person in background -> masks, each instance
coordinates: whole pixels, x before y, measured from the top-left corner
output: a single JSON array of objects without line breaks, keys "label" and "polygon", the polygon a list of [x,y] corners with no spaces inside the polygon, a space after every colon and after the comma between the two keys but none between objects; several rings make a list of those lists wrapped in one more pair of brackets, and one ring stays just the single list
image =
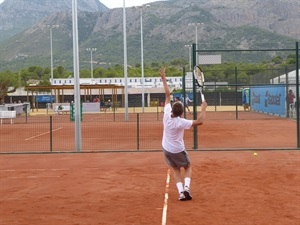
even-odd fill
[{"label": "person in background", "polygon": [[173,93],[170,93],[170,102],[172,106],[174,102],[174,98]]},{"label": "person in background", "polygon": [[[192,200],[192,196],[190,191],[190,187],[192,174],[192,169],[189,156],[185,148],[185,144],[183,139],[184,135],[184,131],[189,129],[193,126],[198,126],[203,124],[204,122],[206,112],[207,104],[206,102],[202,102],[201,107],[201,112],[196,120],[188,120],[184,118],[180,118],[184,110],[184,105],[180,102],[176,102],[171,106],[170,92],[169,88],[167,84],[166,77],[165,68],[160,69],[160,74],[162,79],[165,92],[165,104],[163,120],[163,128],[162,147],[166,162],[173,170],[175,180],[179,195],[179,200],[182,201],[188,200]],[[184,179],[181,178],[181,169],[185,170],[184,171]]]},{"label": "person in background", "polygon": [[112,106],[110,99],[108,99],[106,107],[108,108],[106,109],[110,111]]},{"label": "person in background", "polygon": [[95,96],[93,100],[93,102],[100,102],[99,98],[96,96]]},{"label": "person in background", "polygon": [[189,113],[191,114],[191,112],[189,108],[189,103],[192,102],[194,102],[188,97],[190,96],[186,95],[185,100],[185,106]]},{"label": "person in background", "polygon": [[286,95],[287,107],[288,115],[290,115],[290,112],[294,110],[295,104],[295,95],[291,89],[288,92],[287,97]]},{"label": "person in background", "polygon": [[5,103],[3,99],[1,97],[0,99],[0,105],[5,105]]},{"label": "person in background", "polygon": [[175,97],[175,102],[178,102],[182,103],[179,98],[180,97]]}]

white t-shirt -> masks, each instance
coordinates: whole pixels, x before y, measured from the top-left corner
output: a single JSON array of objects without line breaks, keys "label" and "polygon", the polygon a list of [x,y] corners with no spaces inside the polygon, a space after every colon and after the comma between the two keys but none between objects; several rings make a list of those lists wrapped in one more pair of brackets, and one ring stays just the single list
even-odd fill
[{"label": "white t-shirt", "polygon": [[185,146],[183,138],[184,136],[184,130],[192,128],[191,127],[193,122],[192,120],[188,120],[184,118],[177,117],[171,118],[171,113],[172,109],[170,103],[169,103],[165,105],[163,123],[164,127],[162,143],[162,147],[167,151],[173,153],[177,153],[181,152],[185,150]]}]

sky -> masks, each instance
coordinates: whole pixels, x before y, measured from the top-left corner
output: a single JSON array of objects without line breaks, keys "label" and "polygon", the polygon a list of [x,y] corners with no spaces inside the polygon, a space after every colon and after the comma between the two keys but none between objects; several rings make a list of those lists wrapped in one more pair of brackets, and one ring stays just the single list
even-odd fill
[{"label": "sky", "polygon": [[[125,0],[125,6],[128,7],[143,5],[144,4],[153,2],[158,1],[164,1],[162,0]],[[109,8],[114,8],[123,7],[123,0],[100,0],[100,2]],[[0,4],[1,3],[5,0],[0,0]]]}]

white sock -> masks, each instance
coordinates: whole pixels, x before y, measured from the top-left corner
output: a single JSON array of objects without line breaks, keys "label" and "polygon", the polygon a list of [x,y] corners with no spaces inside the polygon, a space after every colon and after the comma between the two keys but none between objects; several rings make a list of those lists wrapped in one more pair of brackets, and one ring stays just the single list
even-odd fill
[{"label": "white sock", "polygon": [[184,180],[185,182],[185,187],[187,187],[189,189],[190,188],[191,178],[187,177],[186,176]]},{"label": "white sock", "polygon": [[183,187],[183,183],[181,182],[177,182],[179,183],[176,183],[177,188],[179,193],[183,192],[184,191]]}]

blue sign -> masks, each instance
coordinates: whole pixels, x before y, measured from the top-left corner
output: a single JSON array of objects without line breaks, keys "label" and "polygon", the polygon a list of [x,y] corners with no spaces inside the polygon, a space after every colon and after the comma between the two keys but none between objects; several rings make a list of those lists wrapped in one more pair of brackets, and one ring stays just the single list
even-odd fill
[{"label": "blue sign", "polygon": [[170,99],[172,100],[175,100],[176,97],[179,98],[179,101],[182,101],[182,94],[180,93],[174,93],[173,96],[174,99]]},{"label": "blue sign", "polygon": [[[184,94],[178,93],[174,93],[173,96],[174,100],[177,96],[181,102],[182,101],[184,100],[183,95]],[[191,100],[193,100],[193,93],[186,93],[186,97],[187,97]]]},{"label": "blue sign", "polygon": [[40,103],[50,103],[54,102],[54,97],[53,95],[51,99],[51,95],[39,95],[41,96],[36,96],[37,98],[37,102]]},{"label": "blue sign", "polygon": [[283,86],[263,86],[259,87],[251,87],[250,89],[251,105],[251,109],[255,111],[277,115],[282,116],[286,116],[285,105],[285,87]]}]

